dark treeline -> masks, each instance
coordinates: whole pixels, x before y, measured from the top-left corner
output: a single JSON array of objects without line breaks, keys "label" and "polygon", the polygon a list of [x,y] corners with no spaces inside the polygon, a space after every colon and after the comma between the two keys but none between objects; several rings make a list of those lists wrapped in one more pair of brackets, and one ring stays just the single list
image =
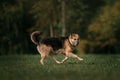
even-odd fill
[{"label": "dark treeline", "polygon": [[119,37],[120,31],[120,1],[118,0],[46,0],[1,0],[0,3],[0,55],[9,54],[31,54],[36,53],[35,45],[30,41],[30,33],[36,30],[43,32],[42,37],[52,37],[68,35],[70,33],[74,32],[79,34],[81,38],[80,45],[76,48],[82,53],[120,53],[120,35]]}]

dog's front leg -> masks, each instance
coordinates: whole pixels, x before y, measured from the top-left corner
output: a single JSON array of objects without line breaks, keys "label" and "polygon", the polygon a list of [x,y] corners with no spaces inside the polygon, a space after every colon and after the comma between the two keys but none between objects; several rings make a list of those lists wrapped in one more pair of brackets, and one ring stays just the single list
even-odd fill
[{"label": "dog's front leg", "polygon": [[63,63],[68,59],[68,56],[64,56],[66,57],[60,62]]},{"label": "dog's front leg", "polygon": [[84,60],[71,52],[67,52],[66,54],[68,57],[72,57],[78,59],[80,61]]}]

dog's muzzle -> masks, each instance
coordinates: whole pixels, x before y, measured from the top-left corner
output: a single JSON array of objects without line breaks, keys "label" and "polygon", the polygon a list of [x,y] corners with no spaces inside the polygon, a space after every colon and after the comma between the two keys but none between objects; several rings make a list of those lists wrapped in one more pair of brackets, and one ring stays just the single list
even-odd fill
[{"label": "dog's muzzle", "polygon": [[69,40],[69,42],[72,47],[76,47],[79,43],[79,40]]}]

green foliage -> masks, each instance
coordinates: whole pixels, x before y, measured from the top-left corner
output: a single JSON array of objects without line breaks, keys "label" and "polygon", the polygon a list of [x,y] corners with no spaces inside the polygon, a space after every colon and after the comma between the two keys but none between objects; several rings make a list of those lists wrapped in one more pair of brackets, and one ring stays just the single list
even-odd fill
[{"label": "green foliage", "polygon": [[[24,52],[28,53],[30,52],[32,53],[36,51],[34,50],[33,50],[35,46],[31,43],[30,38],[30,33],[35,30],[39,30],[43,32],[43,37],[48,37],[52,34],[50,33],[53,32],[54,36],[61,36],[63,29],[61,21],[62,17],[62,10],[61,8],[62,4],[62,0],[47,0],[49,1],[43,0],[1,0],[0,3],[0,50],[0,54],[11,54],[16,53],[20,54]],[[120,1],[118,0],[68,0],[64,0],[65,2],[65,8],[64,6],[65,12],[65,18],[66,34],[73,32],[80,34],[80,36],[83,41],[82,45],[78,51],[81,50],[85,50],[89,49],[90,48],[94,48],[93,52],[100,52],[97,49],[103,50],[104,53],[106,51],[112,53],[120,51],[120,35],[119,37],[120,31],[120,5]],[[110,49],[112,48],[115,49],[111,52]],[[92,52],[91,51],[87,50],[89,51],[81,51],[84,52]],[[105,47],[109,48],[108,49],[107,51]],[[84,49],[80,49],[83,48],[84,45]],[[85,49],[85,45],[86,47],[87,49]]]},{"label": "green foliage", "polygon": [[112,5],[107,5],[102,8],[104,9],[101,9],[101,13],[93,19],[92,23],[89,25],[88,30],[88,38],[90,42],[91,46],[96,47],[94,46],[99,46],[101,48],[105,48],[107,46],[113,46],[117,45],[115,44],[120,42],[118,42],[117,43],[116,32],[119,28],[118,27],[120,23],[117,22],[120,20],[120,12],[119,7],[120,9],[120,4],[119,2],[115,2],[111,4],[113,5],[111,6]]},{"label": "green foliage", "polygon": [[68,0],[67,4],[66,15],[67,13],[66,23],[68,28],[69,28],[68,32],[78,32],[80,34],[81,38],[86,38],[87,34],[86,31],[87,33],[86,29],[87,31],[88,26],[91,22],[91,19],[95,17],[93,16],[96,16],[100,8],[104,5],[104,1],[100,0],[90,0],[92,1],[86,0]]},{"label": "green foliage", "polygon": [[[16,0],[9,2],[9,0],[8,1],[8,2],[6,1],[2,3],[1,2],[0,9],[1,7],[0,14],[0,38],[1,36],[0,45],[1,43],[0,47],[1,51],[0,49],[0,53],[6,54],[11,53],[11,54],[15,52],[17,52],[19,54],[22,52],[24,52],[24,50],[28,51],[28,47],[27,47],[29,43],[28,37],[27,28],[31,26],[29,25],[33,25],[30,23],[28,23],[32,20],[28,20],[30,19],[28,16],[29,15],[27,11],[26,12],[26,8],[23,1],[22,0],[18,1],[20,0]],[[26,22],[27,19],[28,22]],[[23,47],[24,45],[24,49]],[[26,15],[27,14],[27,17]]]},{"label": "green foliage", "polygon": [[53,28],[57,28],[53,26],[57,24],[59,25],[60,21],[60,14],[61,16],[60,11],[60,5],[59,1],[55,0],[51,0],[47,1],[43,0],[38,0],[37,2],[33,4],[31,9],[30,12],[33,16],[33,17],[36,21],[35,25],[30,29],[33,30],[35,29],[45,32],[44,35],[45,33],[47,36],[51,36],[49,35],[50,33],[51,32],[47,33],[46,34],[46,30],[48,32],[50,28],[51,25]]}]

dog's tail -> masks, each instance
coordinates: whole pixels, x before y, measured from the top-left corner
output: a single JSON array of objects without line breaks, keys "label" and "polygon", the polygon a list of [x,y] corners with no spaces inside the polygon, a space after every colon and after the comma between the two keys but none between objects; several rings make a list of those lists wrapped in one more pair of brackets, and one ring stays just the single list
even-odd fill
[{"label": "dog's tail", "polygon": [[30,36],[31,38],[31,40],[34,44],[39,45],[40,40],[40,36],[41,32],[39,31],[35,31],[33,32],[32,32]]}]

